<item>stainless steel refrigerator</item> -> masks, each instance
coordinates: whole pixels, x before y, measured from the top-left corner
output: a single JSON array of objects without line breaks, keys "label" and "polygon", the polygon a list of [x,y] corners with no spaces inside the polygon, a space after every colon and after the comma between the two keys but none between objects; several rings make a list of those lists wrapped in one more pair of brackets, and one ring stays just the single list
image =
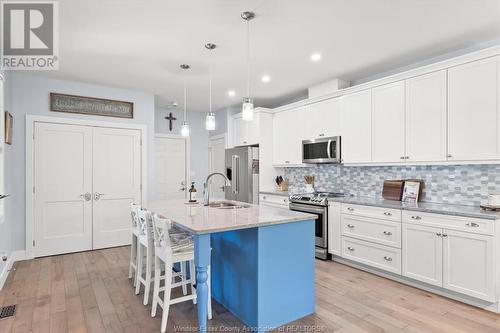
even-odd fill
[{"label": "stainless steel refrigerator", "polygon": [[259,147],[239,147],[237,148],[226,149],[225,154],[225,159],[226,175],[231,182],[231,186],[225,188],[225,199],[257,204],[258,204],[259,192]]}]

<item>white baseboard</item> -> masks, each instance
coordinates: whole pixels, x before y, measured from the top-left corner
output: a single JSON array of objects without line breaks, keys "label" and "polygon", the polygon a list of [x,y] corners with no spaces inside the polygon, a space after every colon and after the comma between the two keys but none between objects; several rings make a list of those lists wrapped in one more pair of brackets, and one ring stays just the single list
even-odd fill
[{"label": "white baseboard", "polygon": [[16,261],[20,261],[25,259],[26,257],[26,251],[22,250],[18,251],[13,251],[7,261],[7,263],[4,267],[3,271],[1,272],[0,273],[0,290],[2,289],[10,271],[11,270],[13,265]]}]

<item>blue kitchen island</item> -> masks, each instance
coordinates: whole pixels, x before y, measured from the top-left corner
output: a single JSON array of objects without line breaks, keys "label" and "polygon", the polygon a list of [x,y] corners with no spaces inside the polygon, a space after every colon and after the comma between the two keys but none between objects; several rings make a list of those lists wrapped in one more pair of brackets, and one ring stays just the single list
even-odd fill
[{"label": "blue kitchen island", "polygon": [[155,201],[149,205],[148,209],[170,219],[176,224],[194,234],[196,275],[198,303],[197,307],[199,331],[204,332],[207,328],[207,312],[208,292],[207,283],[210,264],[212,291],[212,297],[226,308],[255,332],[265,332],[314,313],[315,309],[315,269],[314,262],[315,254],[314,215],[291,211],[287,209],[233,202],[236,206],[231,207],[223,206],[208,207],[201,204],[187,204],[180,200]]}]

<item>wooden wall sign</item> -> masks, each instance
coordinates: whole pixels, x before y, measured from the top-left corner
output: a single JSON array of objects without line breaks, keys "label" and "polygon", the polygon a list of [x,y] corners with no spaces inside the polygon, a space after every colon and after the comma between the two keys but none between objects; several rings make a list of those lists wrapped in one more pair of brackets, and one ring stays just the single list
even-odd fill
[{"label": "wooden wall sign", "polygon": [[59,112],[94,115],[124,118],[133,118],[133,103],[129,102],[106,99],[80,96],[55,93],[50,93],[50,111]]}]

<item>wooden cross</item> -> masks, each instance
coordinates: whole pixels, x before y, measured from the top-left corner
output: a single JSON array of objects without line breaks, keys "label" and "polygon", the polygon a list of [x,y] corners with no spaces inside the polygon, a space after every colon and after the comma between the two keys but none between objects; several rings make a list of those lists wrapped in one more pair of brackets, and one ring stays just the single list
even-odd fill
[{"label": "wooden cross", "polygon": [[173,116],[171,112],[170,112],[167,118],[166,116],[165,119],[169,120],[169,130],[172,131],[173,121],[178,119],[174,117]]}]

